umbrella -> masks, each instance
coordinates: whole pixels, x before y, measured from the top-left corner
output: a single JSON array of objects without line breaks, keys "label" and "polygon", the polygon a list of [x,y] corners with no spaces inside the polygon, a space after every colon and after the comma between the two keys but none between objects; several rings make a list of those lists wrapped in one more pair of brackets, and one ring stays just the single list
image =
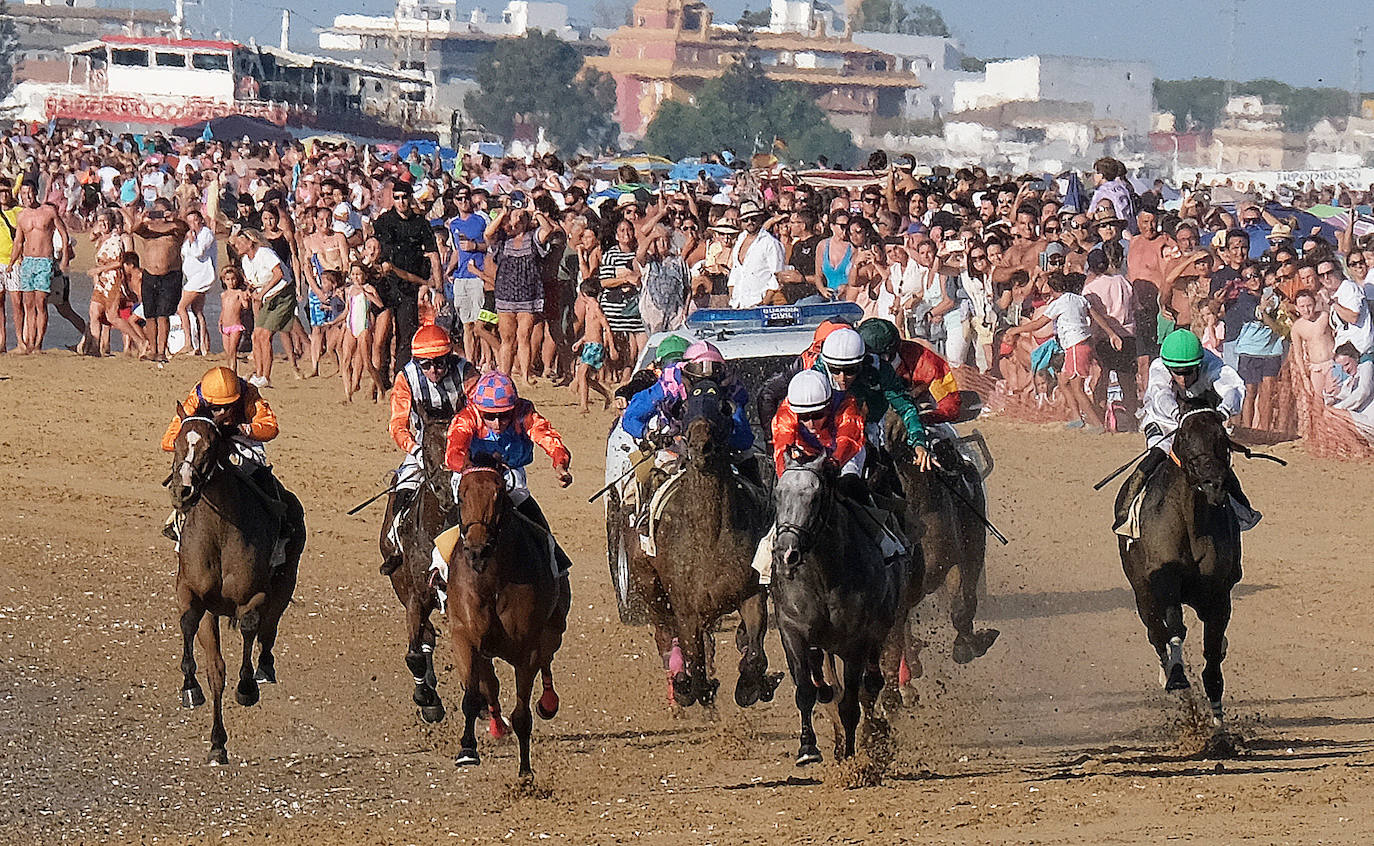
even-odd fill
[{"label": "umbrella", "polygon": [[238,140],[246,136],[250,142],[277,142],[290,141],[293,136],[285,129],[265,120],[249,116],[234,114],[192,124],[174,129],[172,134],[189,139],[203,138],[207,130],[214,139],[224,141]]},{"label": "umbrella", "polygon": [[699,172],[705,170],[708,179],[718,183],[726,180],[732,177],[734,173],[731,169],[723,165],[715,163],[701,163],[698,159],[689,158],[681,161],[672,166],[668,173],[668,179],[676,181],[691,181],[696,179]]}]

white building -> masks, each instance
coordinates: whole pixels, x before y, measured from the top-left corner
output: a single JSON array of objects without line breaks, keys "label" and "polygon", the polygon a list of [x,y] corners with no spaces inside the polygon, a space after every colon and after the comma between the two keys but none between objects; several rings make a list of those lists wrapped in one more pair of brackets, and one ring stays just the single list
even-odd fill
[{"label": "white building", "polygon": [[533,30],[548,31],[568,40],[578,39],[578,32],[569,26],[567,6],[562,3],[527,0],[510,0],[499,15],[492,17],[480,6],[465,13],[458,11],[456,0],[398,0],[393,15],[377,16],[354,14],[337,15],[332,27],[320,31],[319,47],[326,50],[357,51],[380,48],[383,42],[392,39],[439,39],[471,37],[520,37]]},{"label": "white building", "polygon": [[942,118],[954,108],[954,88],[956,83],[981,79],[983,74],[962,70],[962,61],[966,55],[958,41],[947,37],[910,35],[898,33],[862,32],[853,32],[851,37],[855,43],[893,55],[900,61],[900,70],[909,70],[920,80],[922,88],[914,88],[907,93],[903,117],[910,119]]},{"label": "white building", "polygon": [[988,63],[982,79],[955,82],[953,112],[993,109],[1011,102],[1049,102],[1089,104],[1093,120],[1119,123],[1127,137],[1145,137],[1150,130],[1153,95],[1153,70],[1149,63],[1062,56],[1031,56],[1018,59]]},{"label": "white building", "polygon": [[833,7],[819,0],[771,0],[770,11],[770,22],[766,31],[773,33],[787,33],[807,35],[820,35],[833,34],[843,31],[846,25],[846,19],[842,9],[838,15]]}]

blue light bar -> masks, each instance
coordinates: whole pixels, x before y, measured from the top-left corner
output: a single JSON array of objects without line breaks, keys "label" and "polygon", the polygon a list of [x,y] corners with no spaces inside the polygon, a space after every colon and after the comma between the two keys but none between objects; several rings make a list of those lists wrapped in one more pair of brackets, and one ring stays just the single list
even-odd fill
[{"label": "blue light bar", "polygon": [[862,319],[863,309],[857,304],[849,301],[808,305],[764,306],[748,309],[704,309],[696,311],[687,318],[687,326],[695,328],[717,327],[739,330],[797,326],[816,326],[834,317],[853,324]]}]

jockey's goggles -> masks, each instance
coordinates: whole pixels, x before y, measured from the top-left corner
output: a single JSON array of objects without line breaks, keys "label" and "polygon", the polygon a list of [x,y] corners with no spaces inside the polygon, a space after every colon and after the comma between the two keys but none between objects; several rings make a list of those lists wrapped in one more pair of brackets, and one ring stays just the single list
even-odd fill
[{"label": "jockey's goggles", "polygon": [[860,373],[863,367],[863,363],[855,363],[857,364],[845,365],[828,366],[828,370],[833,374],[849,376],[855,376]]},{"label": "jockey's goggles", "polygon": [[509,418],[515,409],[508,409],[500,411],[479,410],[479,416],[484,420],[497,420]]},{"label": "jockey's goggles", "polygon": [[434,358],[414,358],[417,368],[421,370],[440,369],[447,366],[447,360],[443,357],[438,357]]},{"label": "jockey's goggles", "polygon": [[1184,367],[1167,367],[1170,373],[1177,376],[1189,377],[1197,374],[1199,370],[1199,365],[1192,365]]},{"label": "jockey's goggles", "polygon": [[823,409],[815,411],[796,414],[798,420],[804,422],[817,422],[823,420],[827,415],[827,410]]}]

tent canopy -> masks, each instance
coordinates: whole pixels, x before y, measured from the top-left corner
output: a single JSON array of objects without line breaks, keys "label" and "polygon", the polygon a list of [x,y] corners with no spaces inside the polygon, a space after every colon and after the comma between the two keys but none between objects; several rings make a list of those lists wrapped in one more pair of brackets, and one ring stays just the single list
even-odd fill
[{"label": "tent canopy", "polygon": [[291,141],[293,137],[287,130],[263,119],[235,114],[196,123],[172,130],[174,135],[195,140],[203,138],[208,134],[214,141],[236,141],[247,137],[251,143]]}]

